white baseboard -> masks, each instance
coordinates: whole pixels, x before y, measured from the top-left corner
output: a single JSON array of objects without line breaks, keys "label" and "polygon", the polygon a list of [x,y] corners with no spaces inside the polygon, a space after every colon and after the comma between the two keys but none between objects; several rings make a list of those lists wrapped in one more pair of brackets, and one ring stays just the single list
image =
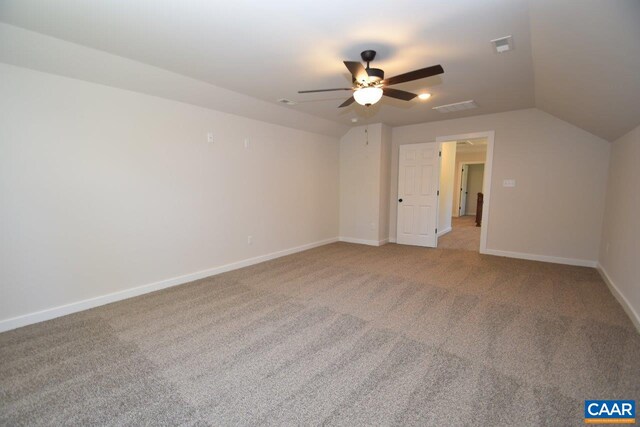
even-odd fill
[{"label": "white baseboard", "polygon": [[442,230],[437,233],[437,236],[440,237],[452,231],[452,227],[448,227]]},{"label": "white baseboard", "polygon": [[589,260],[567,258],[543,255],[497,250],[487,248],[480,253],[491,255],[513,258],[562,264],[569,265],[597,268],[597,261]]},{"label": "white baseboard", "polygon": [[634,309],[626,297],[620,291],[602,265],[599,262],[596,267],[601,276],[603,280],[607,285],[611,292],[623,308],[626,313],[640,334],[640,316]]},{"label": "white baseboard", "polygon": [[129,298],[198,280],[207,277],[249,266],[295,253],[332,243],[337,242],[339,238],[331,238],[268,254],[184,275],[112,293],[28,314],[6,319],[0,321],[0,332],[2,332],[66,315]]},{"label": "white baseboard", "polygon": [[388,240],[389,243],[395,243],[397,242],[396,238],[389,237]]},{"label": "white baseboard", "polygon": [[344,242],[350,243],[361,244],[371,246],[381,246],[389,242],[389,239],[379,240],[372,240],[362,239],[347,237],[339,237],[339,241]]}]

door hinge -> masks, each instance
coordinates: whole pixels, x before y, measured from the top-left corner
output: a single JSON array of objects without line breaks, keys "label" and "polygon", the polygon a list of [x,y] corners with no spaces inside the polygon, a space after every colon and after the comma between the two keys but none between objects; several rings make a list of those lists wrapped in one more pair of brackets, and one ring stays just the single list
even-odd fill
[{"label": "door hinge", "polygon": [[439,156],[440,158],[442,153],[440,150],[439,152]]},{"label": "door hinge", "polygon": [[439,197],[439,190],[437,190],[437,194]]},{"label": "door hinge", "polygon": [[435,232],[437,235],[438,230],[436,227]]}]

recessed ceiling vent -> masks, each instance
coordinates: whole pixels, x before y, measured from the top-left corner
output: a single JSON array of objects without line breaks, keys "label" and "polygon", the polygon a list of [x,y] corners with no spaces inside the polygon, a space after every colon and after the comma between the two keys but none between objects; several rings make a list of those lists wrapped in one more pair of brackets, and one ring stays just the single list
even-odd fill
[{"label": "recessed ceiling vent", "polygon": [[288,105],[295,105],[298,103],[294,101],[292,101],[284,98],[276,100],[280,103],[282,103]]},{"label": "recessed ceiling vent", "polygon": [[495,49],[496,53],[504,53],[513,50],[513,39],[511,35],[493,40],[491,42]]},{"label": "recessed ceiling vent", "polygon": [[433,109],[441,113],[446,113],[459,111],[476,108],[479,106],[472,100],[465,101],[451,104],[450,104],[433,107]]}]

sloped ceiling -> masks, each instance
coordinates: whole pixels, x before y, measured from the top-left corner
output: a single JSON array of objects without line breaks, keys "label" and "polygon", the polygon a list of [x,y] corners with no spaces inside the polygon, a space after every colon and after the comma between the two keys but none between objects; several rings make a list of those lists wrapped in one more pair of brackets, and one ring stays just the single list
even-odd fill
[{"label": "sloped ceiling", "polygon": [[640,0],[588,0],[584,1],[532,0],[530,4],[531,34],[534,74],[535,104],[539,108],[605,139],[613,141],[640,124]]},{"label": "sloped ceiling", "polygon": [[[8,24],[3,30],[12,36],[13,46],[0,39],[0,61],[157,95],[292,126],[329,134],[343,132],[355,117],[361,122],[382,122],[394,126],[512,110],[535,106],[611,141],[637,125],[640,120],[636,103],[640,94],[639,43],[640,2],[633,0],[538,1],[516,0],[413,0],[395,1],[371,0],[365,3],[325,0],[321,2],[285,1],[271,2],[240,0],[229,2],[190,0],[171,2],[57,0],[7,0],[0,2],[0,20]],[[445,75],[396,86],[404,90],[433,93],[431,100],[404,102],[387,98],[369,109],[356,105],[341,109],[336,108],[349,93],[297,94],[297,90],[349,86],[350,78],[341,61],[359,59],[359,51],[373,48],[379,52],[374,65],[384,69],[388,76],[439,63],[445,68]],[[480,108],[441,115],[431,107],[474,98]],[[65,50],[72,57],[95,59],[100,51],[110,54],[100,68],[80,65],[81,61],[56,59],[55,52]],[[489,40],[506,35],[514,36],[515,51],[499,55],[493,52]],[[54,39],[43,39],[42,46],[29,34],[9,30],[16,27],[80,45],[75,48],[64,47]],[[152,84],[139,76],[142,71],[156,76],[167,71],[163,84]],[[105,76],[105,64],[117,64],[118,75]],[[294,106],[283,106],[276,101],[281,97],[299,102]]]}]

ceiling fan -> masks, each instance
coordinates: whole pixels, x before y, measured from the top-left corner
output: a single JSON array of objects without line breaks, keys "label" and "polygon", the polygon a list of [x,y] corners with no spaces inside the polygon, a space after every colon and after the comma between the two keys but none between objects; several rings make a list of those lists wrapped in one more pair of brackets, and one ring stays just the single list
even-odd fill
[{"label": "ceiling fan", "polygon": [[377,68],[371,68],[370,63],[376,57],[376,51],[372,50],[366,50],[361,53],[361,58],[367,64],[366,69],[360,62],[354,61],[343,61],[353,78],[353,87],[298,91],[298,93],[312,93],[317,92],[340,91],[344,90],[353,91],[353,95],[339,106],[339,108],[351,105],[354,101],[361,105],[368,106],[372,105],[378,102],[383,95],[402,100],[409,101],[416,97],[416,94],[388,87],[393,85],[429,77],[444,73],[442,66],[436,65],[401,74],[384,80],[384,70]]}]

